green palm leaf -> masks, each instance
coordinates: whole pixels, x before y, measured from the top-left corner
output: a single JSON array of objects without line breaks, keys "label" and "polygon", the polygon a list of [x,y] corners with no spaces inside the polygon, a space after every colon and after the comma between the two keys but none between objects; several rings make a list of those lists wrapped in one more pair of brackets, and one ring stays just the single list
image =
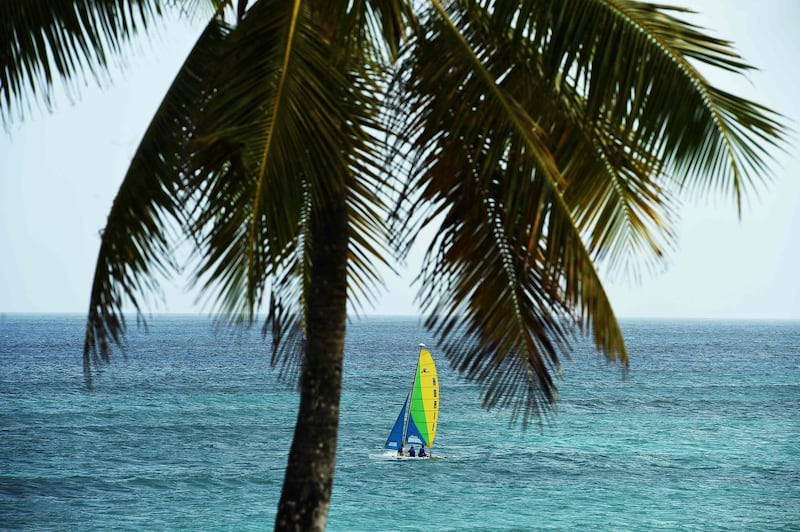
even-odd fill
[{"label": "green palm leaf", "polygon": [[[299,3],[261,2],[252,7],[230,36],[228,60],[215,78],[213,96],[205,106],[193,140],[191,160],[195,189],[202,190],[199,213],[191,228],[201,254],[197,275],[206,291],[218,290],[217,300],[223,313],[253,319],[268,287],[272,294],[267,328],[273,335],[273,341],[280,345],[283,330],[300,332],[307,312],[305,290],[309,275],[310,253],[315,244],[311,221],[324,209],[330,198],[347,189],[351,246],[348,276],[357,302],[359,293],[369,298],[379,280],[375,264],[385,262],[386,255],[380,243],[386,239],[386,229],[381,221],[382,203],[378,171],[381,158],[378,90],[375,79],[381,74],[368,63],[342,63],[335,55],[353,43],[331,41]],[[290,336],[286,338],[297,359],[300,342]],[[342,25],[351,24],[346,13],[340,15]]]},{"label": "green palm leaf", "polygon": [[[528,2],[518,13],[516,24],[525,33],[534,35],[533,44],[543,55],[543,74],[555,83],[565,83],[583,91],[589,115],[619,126],[627,143],[643,147],[663,162],[662,170],[669,171],[684,185],[701,192],[712,191],[733,194],[739,206],[742,193],[752,185],[748,180],[764,173],[768,147],[780,141],[780,127],[775,116],[763,107],[713,88],[695,67],[692,60],[739,73],[749,68],[725,41],[704,35],[697,28],[670,15],[683,9],[629,1],[578,0],[573,2]],[[496,19],[497,28],[504,21]]]},{"label": "green palm leaf", "polygon": [[676,185],[658,174],[658,158],[642,147],[631,144],[614,123],[594,119],[588,115],[586,101],[576,89],[565,83],[555,84],[543,76],[543,57],[529,40],[521,41],[512,30],[492,31],[495,15],[475,8],[466,13],[472,31],[478,34],[483,46],[490,46],[495,69],[502,74],[502,87],[516,99],[535,123],[547,134],[547,145],[562,171],[566,184],[563,194],[588,245],[597,259],[608,259],[604,264],[610,269],[625,268],[625,273],[635,277],[647,263],[655,266],[665,250],[672,246],[673,236],[670,229],[673,212],[671,200]]},{"label": "green palm leaf", "polygon": [[127,300],[142,315],[138,295],[159,289],[155,274],[168,274],[176,267],[172,259],[173,243],[168,230],[184,220],[184,179],[186,175],[182,147],[186,140],[186,132],[194,127],[191,117],[195,108],[205,99],[206,81],[219,59],[215,54],[226,34],[227,27],[215,18],[209,24],[185,62],[150,124],[137,150],[112,206],[102,237],[92,288],[84,348],[84,367],[90,380],[90,362],[109,361],[110,341],[118,343],[125,328],[123,306]]},{"label": "green palm leaf", "polygon": [[68,96],[74,97],[87,73],[99,81],[103,79],[111,57],[139,31],[152,25],[161,14],[160,2],[153,0],[139,0],[126,3],[93,1],[53,2],[42,0],[29,0],[24,2],[8,1],[0,2],[0,42],[5,43],[0,52],[0,96],[3,121],[8,122],[14,115],[24,116],[23,97],[30,93],[51,109],[53,83],[59,78],[65,81]]},{"label": "green palm leaf", "polygon": [[[466,332],[473,340],[452,344],[448,352],[469,375],[489,384],[486,399],[489,406],[526,390],[534,409],[556,397],[551,379],[542,372],[558,369],[557,353],[567,354],[566,337],[560,330],[545,330],[540,324],[572,322],[581,329],[593,329],[597,346],[612,358],[626,357],[621,334],[595,268],[602,261],[613,272],[646,252],[654,265],[671,245],[672,196],[683,186],[732,190],[738,199],[746,186],[745,177],[763,172],[764,149],[756,140],[776,139],[779,124],[759,106],[713,90],[689,62],[691,58],[738,72],[746,67],[723,41],[708,38],[654,6],[628,2],[541,2],[451,3],[446,10],[436,3],[411,47],[399,79],[399,108],[407,110],[403,140],[412,146],[414,182],[407,190],[422,190],[411,210],[432,202],[427,221],[441,215],[445,220],[427,258],[433,263],[422,275],[424,299],[439,297],[428,325],[436,326],[444,339]],[[484,317],[505,301],[503,338],[518,340],[499,349]],[[524,352],[535,359],[521,365],[538,379],[507,379],[503,362],[511,354],[524,361]],[[525,298],[524,271],[536,277],[529,285],[552,299]],[[493,299],[477,292],[501,278]],[[521,308],[539,311],[539,322],[521,317]],[[552,344],[538,343],[526,337],[555,339]],[[492,346],[477,356],[475,344]],[[479,216],[466,216],[476,208],[488,209]],[[487,254],[501,261],[493,266]]]},{"label": "green palm leaf", "polygon": [[[556,395],[550,371],[559,367],[559,355],[567,354],[569,323],[593,327],[596,343],[611,358],[626,356],[620,332],[582,237],[561,192],[567,185],[546,142],[546,134],[497,79],[504,78],[509,68],[498,64],[466,18],[453,19],[441,9],[426,26],[428,34],[419,35],[412,53],[407,54],[409,70],[401,90],[402,107],[409,110],[407,137],[418,154],[415,186],[424,190],[422,200],[437,203],[445,220],[429,253],[430,268],[423,273],[423,287],[435,287],[421,294],[434,311],[427,325],[437,328],[449,355],[467,375],[487,384],[486,405],[491,406],[516,401],[515,411],[540,414],[543,403],[553,405]],[[507,373],[509,364],[525,370]]]}]

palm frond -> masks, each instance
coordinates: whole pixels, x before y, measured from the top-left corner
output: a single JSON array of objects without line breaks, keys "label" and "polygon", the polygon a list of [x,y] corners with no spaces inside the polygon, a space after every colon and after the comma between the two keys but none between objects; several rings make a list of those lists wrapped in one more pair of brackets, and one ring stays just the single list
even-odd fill
[{"label": "palm frond", "polygon": [[[559,356],[567,355],[572,327],[593,329],[596,345],[610,358],[627,359],[621,333],[578,226],[562,194],[567,184],[547,143],[547,134],[504,86],[509,69],[499,63],[466,18],[439,7],[405,58],[399,106],[406,109],[408,128],[402,137],[411,140],[414,151],[414,187],[424,190],[419,201],[432,203],[433,213],[444,217],[439,238],[429,250],[430,267],[422,273],[422,299],[432,312],[427,324],[438,332],[449,358],[470,376],[487,385],[485,400],[488,406],[513,404],[525,419],[553,405],[556,395],[552,372],[559,369]],[[508,374],[509,365],[526,370]]]},{"label": "palm frond", "polygon": [[[540,377],[557,368],[556,353],[567,354],[566,336],[553,331],[540,333],[520,309],[541,311],[542,323],[574,324],[594,331],[596,346],[612,358],[626,356],[621,334],[594,266],[601,259],[613,268],[646,251],[655,265],[671,242],[672,197],[681,187],[732,192],[738,200],[765,168],[766,147],[780,142],[781,128],[775,117],[763,107],[712,88],[689,61],[741,72],[748,68],[724,41],[707,37],[669,14],[670,8],[624,1],[578,0],[571,2],[451,2],[446,9],[436,2],[417,35],[400,76],[400,108],[405,108],[408,126],[400,140],[412,146],[412,190],[423,190],[411,204],[411,211],[428,205],[424,221],[444,217],[440,238],[429,250],[430,267],[422,275],[423,284],[438,283],[438,289],[423,290],[422,296],[439,300],[428,323],[445,339],[457,329],[480,355],[471,355],[461,344],[448,353],[468,374],[489,385],[486,398],[488,404],[518,396],[520,381],[506,377],[501,363],[523,346],[541,359],[521,365]],[[504,306],[504,339],[525,339],[520,334],[530,330],[533,337],[550,338],[557,349],[520,341],[515,347],[479,349],[492,338],[492,329],[477,316],[488,316],[497,306]],[[544,376],[527,391],[534,409],[552,400],[554,389]],[[551,298],[539,301],[524,298],[527,285]],[[498,278],[494,299],[479,295],[482,286],[493,286]],[[470,216],[471,201],[487,209],[482,216]],[[524,272],[535,278],[519,282]]]},{"label": "palm frond", "polygon": [[709,36],[671,14],[687,11],[679,8],[630,1],[576,0],[568,2],[551,1],[522,3],[514,18],[519,34],[530,36],[543,57],[543,75],[555,83],[571,85],[585,97],[589,116],[618,127],[624,143],[641,147],[662,162],[662,166],[653,170],[672,173],[682,185],[696,192],[715,192],[732,195],[741,209],[741,196],[766,173],[765,163],[770,157],[768,148],[781,144],[782,128],[778,116],[759,104],[719,91],[710,84],[694,65],[717,67],[736,73],[744,73],[750,68],[732,48],[729,42]]},{"label": "palm frond", "polygon": [[193,152],[191,161],[197,190],[202,191],[201,207],[191,229],[203,254],[196,276],[198,281],[205,276],[204,291],[215,289],[222,313],[253,320],[274,266],[280,264],[291,251],[296,238],[305,199],[309,192],[303,181],[302,174],[305,145],[299,141],[297,127],[283,117],[291,117],[292,77],[288,71],[299,44],[299,3],[289,4],[259,3],[250,9],[232,34],[229,45],[230,57],[215,78],[213,96],[205,106],[192,142]]},{"label": "palm frond", "polygon": [[[362,46],[360,56],[344,53],[363,32],[343,33],[332,40],[300,3],[265,1],[252,6],[230,37],[230,56],[216,77],[214,95],[205,106],[193,141],[192,168],[197,190],[201,190],[200,208],[190,230],[198,242],[200,264],[196,274],[206,293],[214,293],[223,313],[253,319],[269,286],[270,311],[265,329],[272,333],[275,348],[292,359],[299,358],[280,346],[281,331],[300,331],[307,311],[305,299],[309,264],[308,254],[317,244],[308,225],[331,198],[347,191],[350,243],[349,281],[356,290],[354,301],[359,302],[358,294],[368,298],[379,280],[375,264],[385,260],[381,242],[387,238],[381,217],[384,194],[374,186],[381,181],[381,127],[376,118],[380,111],[380,69],[374,68],[374,49]],[[288,342],[295,348],[303,344],[289,335]],[[343,13],[342,27],[354,26]]]},{"label": "palm frond", "polygon": [[386,51],[383,55],[386,59],[385,63],[390,63],[395,61],[398,55],[399,48],[407,37],[410,30],[416,26],[417,22],[413,4],[405,0],[363,0],[360,7],[357,2],[353,10],[355,23],[364,30],[362,42],[369,42],[376,46],[381,43]]},{"label": "palm frond", "polygon": [[262,328],[262,333],[265,337],[269,335],[272,341],[272,350],[271,365],[279,368],[279,379],[289,383],[298,383],[305,345],[309,297],[309,287],[311,279],[311,263],[313,239],[311,223],[311,207],[310,196],[307,192],[303,194],[305,200],[300,220],[300,227],[297,242],[293,253],[286,257],[285,262],[277,267],[270,290],[269,312]]},{"label": "palm frond", "polygon": [[89,383],[91,362],[109,361],[110,343],[119,343],[125,330],[124,303],[130,303],[141,316],[140,295],[159,289],[155,273],[171,273],[174,268],[169,228],[181,224],[184,216],[183,180],[186,176],[182,147],[194,125],[191,120],[192,112],[205,98],[206,82],[219,59],[215,54],[225,37],[228,28],[216,19],[210,22],[181,68],[144,135],[114,201],[103,233],[92,287],[84,347],[84,366]]},{"label": "palm frond", "polygon": [[161,2],[154,0],[133,0],[129,2],[102,2],[94,0],[75,0],[67,2],[53,2],[45,0],[29,0],[22,2],[9,1],[0,3],[0,42],[4,43],[0,53],[0,113],[4,122],[23,117],[32,100],[37,100],[50,109],[52,105],[53,85],[58,78],[65,80],[68,97],[74,97],[79,87],[88,75],[99,81],[103,81],[110,57],[117,53],[136,33],[153,25],[162,13]]},{"label": "palm frond", "polygon": [[546,142],[563,174],[566,185],[563,198],[573,211],[574,218],[594,256],[611,272],[618,269],[633,277],[637,276],[644,266],[656,267],[665,251],[673,247],[674,237],[671,228],[674,212],[672,199],[676,184],[659,174],[660,163],[657,157],[621,135],[623,129],[607,120],[598,120],[588,115],[586,101],[576,89],[565,83],[554,84],[543,75],[543,57],[528,39],[520,39],[512,27],[499,32],[495,13],[473,8],[464,13],[484,47],[490,47],[494,74],[502,79],[501,86],[517,100],[527,113],[546,134]]}]

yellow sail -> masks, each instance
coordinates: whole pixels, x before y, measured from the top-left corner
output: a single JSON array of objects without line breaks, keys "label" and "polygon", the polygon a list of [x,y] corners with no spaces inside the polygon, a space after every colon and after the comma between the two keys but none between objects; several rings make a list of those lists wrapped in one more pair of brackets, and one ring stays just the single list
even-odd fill
[{"label": "yellow sail", "polygon": [[406,438],[409,443],[418,443],[432,448],[438,425],[438,418],[440,402],[438,376],[433,359],[429,351],[423,347],[420,351],[416,377],[412,388],[409,411],[409,419]]}]

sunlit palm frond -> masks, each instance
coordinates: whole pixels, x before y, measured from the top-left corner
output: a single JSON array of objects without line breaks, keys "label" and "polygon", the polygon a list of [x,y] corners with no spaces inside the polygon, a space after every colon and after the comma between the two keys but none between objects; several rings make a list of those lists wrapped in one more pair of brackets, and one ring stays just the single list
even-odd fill
[{"label": "sunlit palm frond", "polygon": [[128,302],[141,312],[139,296],[158,289],[156,275],[172,272],[174,265],[172,261],[173,243],[169,237],[169,228],[178,226],[183,218],[184,203],[181,193],[185,171],[182,147],[186,140],[186,133],[195,126],[190,119],[192,112],[205,98],[206,83],[218,59],[215,54],[225,37],[228,28],[214,19],[203,33],[182,67],[145,133],[111,208],[102,236],[92,288],[84,349],[84,365],[89,379],[90,363],[109,359],[110,342],[118,343],[125,328],[123,305]]},{"label": "sunlit palm frond", "polygon": [[573,131],[562,131],[553,155],[563,164],[568,185],[564,191],[564,199],[571,208],[576,222],[597,262],[605,267],[606,274],[611,276],[622,272],[628,279],[635,279],[648,267],[656,270],[664,255],[673,249],[675,241],[673,226],[675,218],[675,199],[676,187],[673,181],[653,172],[656,165],[646,153],[637,153],[635,148],[624,144],[615,133],[617,129],[596,122],[593,133],[587,136],[575,136]]},{"label": "sunlit palm frond", "polygon": [[513,96],[542,131],[546,133],[546,143],[564,177],[564,200],[571,208],[575,221],[595,258],[603,260],[608,270],[622,269],[635,276],[647,265],[655,266],[666,250],[672,247],[673,235],[670,229],[673,213],[671,198],[675,185],[660,174],[658,158],[641,147],[629,142],[619,125],[588,115],[586,101],[577,89],[566,83],[555,83],[543,75],[543,58],[529,36],[524,38],[516,34],[514,27],[506,27],[503,13],[487,11],[474,6],[463,14],[470,22],[470,28],[491,51],[493,67],[503,89]]},{"label": "sunlit palm frond", "polygon": [[[429,202],[444,219],[438,239],[427,256],[431,263],[422,274],[424,305],[433,312],[427,324],[437,329],[449,357],[466,373],[487,385],[486,405],[511,404],[525,417],[542,412],[544,405],[552,406],[556,397],[552,373],[558,369],[559,357],[567,354],[571,328],[593,329],[597,346],[611,358],[627,358],[620,331],[580,231],[561,192],[568,186],[547,143],[547,134],[504,86],[509,69],[465,17],[439,9],[413,44],[401,75],[400,106],[406,109],[408,129],[404,135],[415,151],[414,186],[423,190],[419,202]],[[517,371],[512,376],[507,372],[512,365]]]},{"label": "sunlit palm frond", "polygon": [[627,144],[638,146],[657,157],[662,165],[653,171],[670,172],[690,190],[732,194],[740,207],[741,195],[765,172],[764,161],[769,159],[768,147],[781,143],[781,128],[777,116],[761,106],[715,89],[695,66],[704,64],[741,74],[749,68],[733,50],[728,42],[705,35],[694,26],[671,15],[686,10],[630,1],[578,0],[569,2],[523,2],[514,14],[519,33],[532,36],[534,45],[543,55],[543,74],[555,83],[570,85],[586,98],[588,116],[619,128],[619,137]]},{"label": "sunlit palm frond", "polygon": [[[497,196],[503,195],[499,187],[489,190],[474,186],[444,186],[441,174],[433,174],[443,192],[449,189],[447,214],[427,255],[421,276],[423,309],[431,315],[425,323],[435,330],[443,341],[443,349],[460,371],[484,384],[486,391],[484,402],[486,407],[513,405],[513,416],[521,414],[526,424],[530,415],[546,414],[555,403],[556,393],[552,375],[560,366],[559,357],[566,355],[570,339],[569,325],[574,320],[549,272],[541,270],[542,262],[531,263],[527,252],[528,234],[520,220],[510,220]],[[462,182],[480,180],[466,171],[456,173],[455,179]],[[443,165],[441,170],[452,172],[452,167]]]},{"label": "sunlit palm frond", "polygon": [[386,51],[382,56],[387,60],[384,64],[392,63],[397,58],[399,47],[407,37],[410,28],[416,27],[417,21],[413,3],[406,0],[364,0],[359,3],[354,3],[352,21],[361,28],[362,43],[368,42],[375,47],[377,52]]}]

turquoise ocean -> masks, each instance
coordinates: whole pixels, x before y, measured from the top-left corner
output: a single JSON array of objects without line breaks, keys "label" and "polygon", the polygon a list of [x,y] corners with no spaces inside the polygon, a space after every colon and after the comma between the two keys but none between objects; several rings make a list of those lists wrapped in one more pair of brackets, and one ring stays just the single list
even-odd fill
[{"label": "turquoise ocean", "polygon": [[[454,374],[416,318],[369,318],[353,321],[348,328],[337,469],[327,529],[333,531],[582,530],[800,530],[800,322],[655,321],[623,320],[631,361],[629,374],[599,358],[586,342],[579,342],[559,381],[558,414],[525,430],[510,421],[510,412],[482,410],[479,388]],[[81,363],[82,316],[0,314],[0,530],[259,530],[272,529],[297,408],[297,395],[270,371],[268,347],[257,331],[217,331],[206,317],[154,316],[146,332],[132,325],[126,352],[100,373],[91,392],[85,389]],[[419,342],[428,344],[439,366],[442,411],[434,452],[446,459],[407,461],[381,459],[382,446],[410,386]]]}]

